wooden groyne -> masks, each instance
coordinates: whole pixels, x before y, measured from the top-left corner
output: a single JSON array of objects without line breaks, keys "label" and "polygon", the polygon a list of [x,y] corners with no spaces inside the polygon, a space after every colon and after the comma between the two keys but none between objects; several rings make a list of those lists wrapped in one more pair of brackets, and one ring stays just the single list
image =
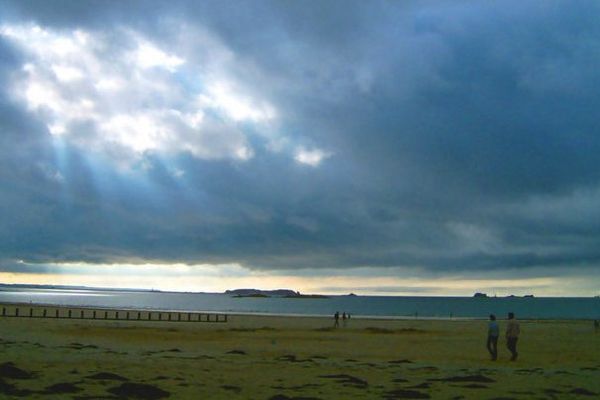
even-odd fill
[{"label": "wooden groyne", "polygon": [[183,322],[228,323],[228,315],[221,313],[174,311],[139,309],[124,309],[81,307],[50,306],[19,304],[0,304],[1,311],[0,316],[10,318],[36,318],[86,320],[129,321]]}]

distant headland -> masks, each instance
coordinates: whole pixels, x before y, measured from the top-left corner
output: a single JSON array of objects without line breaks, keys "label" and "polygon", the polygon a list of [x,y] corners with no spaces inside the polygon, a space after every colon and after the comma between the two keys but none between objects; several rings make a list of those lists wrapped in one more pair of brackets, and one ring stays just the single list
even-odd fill
[{"label": "distant headland", "polygon": [[[511,295],[505,296],[503,297],[512,298],[522,297],[525,298],[533,298],[534,296],[533,294],[529,294],[521,296],[517,296],[512,294]],[[478,292],[473,295],[474,298],[488,298],[489,296],[485,293]],[[496,297],[498,296],[493,296]]]},{"label": "distant headland", "polygon": [[313,299],[320,299],[329,298],[328,296],[315,294],[302,294],[298,291],[291,290],[287,289],[267,290],[253,289],[237,289],[233,290],[226,290],[225,293],[227,295],[238,298],[269,298],[273,297],[280,298],[288,298]]}]

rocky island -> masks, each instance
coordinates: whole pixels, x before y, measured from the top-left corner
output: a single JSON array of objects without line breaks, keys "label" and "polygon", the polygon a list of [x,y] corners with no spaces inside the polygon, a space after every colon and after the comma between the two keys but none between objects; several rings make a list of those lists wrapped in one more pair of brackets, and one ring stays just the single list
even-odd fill
[{"label": "rocky island", "polygon": [[225,291],[225,294],[237,298],[270,298],[274,297],[277,298],[303,298],[312,299],[325,298],[329,298],[328,296],[315,294],[301,294],[300,292],[287,289],[268,290],[252,289],[236,289],[234,290],[229,290]]}]

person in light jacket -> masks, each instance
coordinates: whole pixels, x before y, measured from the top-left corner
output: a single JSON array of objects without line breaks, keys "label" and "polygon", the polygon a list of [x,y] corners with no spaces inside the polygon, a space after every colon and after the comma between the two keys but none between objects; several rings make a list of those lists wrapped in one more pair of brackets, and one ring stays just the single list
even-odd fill
[{"label": "person in light jacket", "polygon": [[506,330],[506,343],[508,348],[512,355],[510,360],[514,361],[518,358],[517,345],[518,338],[520,334],[520,327],[519,323],[515,318],[514,313],[509,312]]}]

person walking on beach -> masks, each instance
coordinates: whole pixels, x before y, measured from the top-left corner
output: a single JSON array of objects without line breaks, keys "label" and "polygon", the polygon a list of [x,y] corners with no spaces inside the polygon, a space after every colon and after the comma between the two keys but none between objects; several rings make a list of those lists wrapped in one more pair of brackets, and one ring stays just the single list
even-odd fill
[{"label": "person walking on beach", "polygon": [[343,326],[346,327],[347,317],[346,313],[344,311],[342,315]]},{"label": "person walking on beach", "polygon": [[516,320],[513,312],[508,312],[508,319],[506,331],[507,348],[508,348],[512,355],[510,360],[515,362],[518,356],[517,347],[517,343],[520,332],[520,325]]},{"label": "person walking on beach", "polygon": [[499,326],[496,321],[496,317],[493,313],[489,317],[490,321],[488,326],[487,349],[491,356],[491,361],[497,361],[497,344],[499,336]]},{"label": "person walking on beach", "polygon": [[334,313],[334,326],[335,328],[339,327],[339,311],[336,311],[335,315]]}]

